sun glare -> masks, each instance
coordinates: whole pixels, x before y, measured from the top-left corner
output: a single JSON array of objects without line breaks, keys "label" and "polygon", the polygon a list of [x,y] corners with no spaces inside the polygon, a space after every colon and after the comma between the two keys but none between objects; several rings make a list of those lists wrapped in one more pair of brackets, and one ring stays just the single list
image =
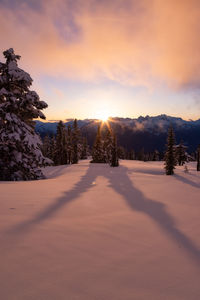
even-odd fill
[{"label": "sun glare", "polygon": [[108,120],[109,116],[108,112],[104,111],[100,111],[102,112],[99,112],[98,117],[98,119],[104,122],[106,122]]},{"label": "sun glare", "polygon": [[102,121],[105,122],[109,119],[109,113],[106,111],[99,111],[97,115],[97,118]]},{"label": "sun glare", "polygon": [[105,122],[108,120],[108,116],[105,115],[101,117],[101,119],[104,123]]}]

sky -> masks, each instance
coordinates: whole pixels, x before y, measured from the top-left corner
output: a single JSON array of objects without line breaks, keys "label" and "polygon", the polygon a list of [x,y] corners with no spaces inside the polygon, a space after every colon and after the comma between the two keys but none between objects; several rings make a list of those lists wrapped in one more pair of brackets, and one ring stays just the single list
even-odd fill
[{"label": "sky", "polygon": [[28,1],[18,0],[0,0],[0,61],[4,61],[2,52],[11,47],[22,57],[18,65],[33,77],[33,88],[49,106],[44,112],[48,120],[63,120],[71,118],[83,119],[88,118],[99,118],[106,114],[112,117],[129,117],[134,118],[140,116],[166,114],[194,120],[200,118],[200,41],[199,37],[200,27],[200,0],[67,0],[32,0]]}]

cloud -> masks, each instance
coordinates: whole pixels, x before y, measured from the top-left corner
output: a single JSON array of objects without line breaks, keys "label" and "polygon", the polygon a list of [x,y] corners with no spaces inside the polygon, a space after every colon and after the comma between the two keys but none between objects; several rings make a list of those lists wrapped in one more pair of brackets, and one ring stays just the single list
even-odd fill
[{"label": "cloud", "polygon": [[13,47],[22,57],[22,65],[35,73],[53,76],[59,76],[72,79],[98,81],[105,77],[123,84],[153,86],[157,81],[164,82],[174,88],[195,88],[200,86],[200,42],[198,38],[200,30],[200,2],[196,0],[179,0],[175,1],[145,0],[138,1],[132,0],[123,1],[119,0],[114,1],[108,0],[85,0],[83,5],[83,0],[59,0],[39,1],[17,1],[19,5],[14,5],[15,1],[0,1],[0,24],[1,46],[2,51],[9,47]]}]

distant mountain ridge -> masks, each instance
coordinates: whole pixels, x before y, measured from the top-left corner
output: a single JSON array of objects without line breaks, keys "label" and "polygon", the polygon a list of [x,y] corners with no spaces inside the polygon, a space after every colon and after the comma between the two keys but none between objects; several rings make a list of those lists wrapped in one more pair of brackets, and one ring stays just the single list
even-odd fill
[{"label": "distant mountain ridge", "polygon": [[[181,138],[188,148],[189,152],[195,151],[200,141],[200,119],[194,121],[192,120],[187,121],[182,119],[183,118],[168,116],[163,114],[156,116],[142,116],[133,119],[129,118],[121,118],[117,117],[109,119],[109,124],[116,133],[118,141],[118,144],[129,150],[133,149],[136,151],[140,151],[142,147],[146,152],[155,150],[164,151],[169,126],[172,125],[176,135],[176,139],[179,144]],[[78,125],[83,135],[87,137],[89,144],[92,145],[94,141],[98,124],[102,121],[94,119],[86,119],[84,120],[78,120]],[[58,122],[46,122],[36,121],[35,131],[43,137],[46,135],[55,135]],[[74,120],[69,120],[64,124],[67,126],[72,124]]]}]

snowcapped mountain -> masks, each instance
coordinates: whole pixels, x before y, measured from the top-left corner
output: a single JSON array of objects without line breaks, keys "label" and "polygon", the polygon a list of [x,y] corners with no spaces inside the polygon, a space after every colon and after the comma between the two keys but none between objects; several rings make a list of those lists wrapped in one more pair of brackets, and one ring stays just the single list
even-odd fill
[{"label": "snowcapped mountain", "polygon": [[182,118],[168,116],[164,114],[163,115],[155,116],[156,117],[151,117],[147,115],[146,117],[141,116],[136,119],[124,118],[114,118],[113,121],[120,123],[137,131],[150,131],[166,132],[171,124],[175,129],[180,128],[192,128],[198,126],[200,126],[200,119],[196,121],[191,120],[187,121],[182,119]]},{"label": "snowcapped mountain", "polygon": [[[58,121],[50,122],[46,122],[38,121],[37,119],[35,129],[41,136],[43,136],[47,134],[51,135],[55,135],[56,133],[56,132]],[[86,125],[92,123],[90,122],[94,122],[94,120],[89,120],[85,119],[87,120],[78,120],[78,124],[79,128],[81,128]],[[70,123],[71,126],[73,124],[73,120],[68,120],[65,124],[67,127]]]},{"label": "snowcapped mountain", "polygon": [[[171,124],[175,131],[177,143],[182,139],[190,152],[195,151],[200,141],[200,119],[195,121],[191,120],[187,121],[177,117],[168,116],[163,114],[158,116],[142,116],[133,119],[129,118],[122,118],[116,117],[109,120],[110,125],[116,133],[118,140],[118,144],[128,149],[134,149],[138,152],[142,147],[146,151],[152,151],[156,149],[163,151],[165,146],[168,128]],[[87,138],[90,145],[92,145],[96,134],[97,127],[100,121],[93,119],[86,119],[84,120],[78,120],[78,125],[82,132]],[[36,125],[35,130],[43,137],[46,135],[56,135],[57,122],[46,122],[36,121]],[[67,125],[72,125],[73,120],[68,120],[64,123]]]}]

